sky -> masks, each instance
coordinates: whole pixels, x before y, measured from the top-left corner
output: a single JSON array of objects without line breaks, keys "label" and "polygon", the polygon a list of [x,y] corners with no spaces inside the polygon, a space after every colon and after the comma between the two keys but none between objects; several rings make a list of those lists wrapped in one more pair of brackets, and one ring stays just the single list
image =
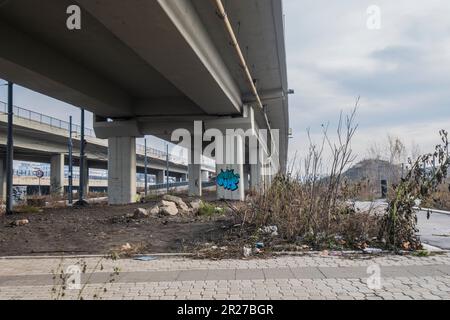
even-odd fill
[{"label": "sky", "polygon": [[[361,159],[366,157],[371,144],[385,145],[388,135],[400,137],[408,149],[416,145],[423,151],[431,151],[433,145],[439,142],[439,129],[450,129],[450,1],[444,0],[342,0],[338,1],[322,0],[284,0],[289,87],[295,90],[295,95],[290,96],[290,117],[294,135],[290,142],[290,158],[297,152],[301,157],[307,150],[306,130],[310,128],[314,141],[319,141],[323,124],[329,123],[332,136],[341,111],[349,113],[360,95],[360,101],[357,114],[358,130],[352,144],[353,152]],[[67,119],[72,114],[75,122],[79,123],[79,110],[66,104],[19,87],[15,88],[15,104],[62,119]],[[379,8],[380,28],[368,27],[368,20],[373,22],[376,15],[367,12],[368,8],[375,5]],[[155,147],[162,149],[165,143],[153,138],[150,143]],[[6,87],[0,87],[0,100],[6,101]],[[87,113],[87,125],[92,128],[92,115]]]},{"label": "sky", "polygon": [[[306,151],[306,130],[309,126],[314,137],[318,142],[322,124],[329,122],[332,128],[337,121],[341,110],[347,113],[354,107],[357,96],[361,97],[357,114],[358,130],[352,144],[354,153],[364,158],[370,145],[374,143],[381,145],[386,143],[388,134],[400,137],[408,149],[417,144],[423,152],[431,151],[433,146],[440,142],[438,133],[440,129],[450,129],[450,1],[428,0],[380,0],[376,1],[352,0],[331,1],[327,0],[285,0],[289,86],[297,92],[290,100],[290,113],[294,136],[290,145],[291,156],[297,149],[301,154]],[[368,28],[368,20],[374,16],[366,11],[373,5],[378,6],[380,15],[380,29]]]}]

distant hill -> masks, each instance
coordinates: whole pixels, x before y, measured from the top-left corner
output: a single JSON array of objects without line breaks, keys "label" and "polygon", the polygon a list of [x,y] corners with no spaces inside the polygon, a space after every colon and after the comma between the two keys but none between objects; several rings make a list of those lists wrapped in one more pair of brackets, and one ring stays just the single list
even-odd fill
[{"label": "distant hill", "polygon": [[349,169],[344,173],[344,177],[345,177],[351,181],[358,182],[364,180],[369,180],[373,182],[378,182],[382,180],[388,180],[389,184],[395,183],[400,179],[402,170],[400,165],[394,165],[385,160],[375,159],[368,159],[360,162],[355,165]]}]

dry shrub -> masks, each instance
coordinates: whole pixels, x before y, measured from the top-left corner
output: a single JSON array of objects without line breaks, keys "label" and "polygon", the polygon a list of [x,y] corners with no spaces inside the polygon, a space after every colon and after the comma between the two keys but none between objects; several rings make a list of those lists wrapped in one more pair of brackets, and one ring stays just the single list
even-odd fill
[{"label": "dry shrub", "polygon": [[306,243],[317,248],[331,247],[354,248],[365,248],[378,236],[380,218],[371,212],[358,212],[351,203],[346,202],[349,190],[344,182],[331,209],[327,203],[329,189],[327,181],[321,181],[314,186],[285,176],[280,175],[275,178],[271,187],[264,193],[251,198],[251,205],[247,207],[246,222],[260,228],[265,226],[276,225],[281,236],[288,241]]},{"label": "dry shrub", "polygon": [[409,169],[406,175],[394,189],[394,195],[389,201],[387,212],[384,218],[379,237],[386,245],[389,249],[396,250],[420,249],[421,245],[420,240],[417,235],[417,218],[416,211],[417,201],[425,204],[430,201],[432,197],[445,182],[447,177],[450,164],[448,133],[444,130],[440,131],[442,143],[436,146],[433,153],[425,154],[419,157],[415,160],[409,160]]},{"label": "dry shrub", "polygon": [[[368,212],[357,212],[352,204],[347,201],[355,196],[359,186],[350,184],[344,177],[344,172],[354,160],[351,147],[351,141],[357,129],[354,123],[356,111],[356,106],[354,110],[348,117],[340,117],[337,129],[337,139],[333,142],[328,133],[328,127],[324,127],[322,143],[318,145],[310,141],[309,153],[303,163],[303,170],[294,175],[292,173],[287,176],[280,175],[275,178],[271,186],[265,193],[252,197],[251,204],[245,213],[245,222],[260,227],[276,224],[282,237],[290,241],[299,241],[308,243],[317,247],[339,245],[347,247],[365,247],[377,234],[378,218]],[[323,166],[322,160],[325,147],[329,148],[332,155],[329,172],[325,173],[320,171]]]}]

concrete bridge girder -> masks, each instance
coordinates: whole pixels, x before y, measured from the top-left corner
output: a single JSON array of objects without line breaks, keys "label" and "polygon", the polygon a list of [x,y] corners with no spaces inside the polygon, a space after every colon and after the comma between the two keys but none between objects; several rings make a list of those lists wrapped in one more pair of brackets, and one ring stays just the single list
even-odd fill
[{"label": "concrete bridge girder", "polygon": [[[64,25],[64,12],[70,0],[49,0],[42,3],[40,11],[46,15],[36,14],[33,0],[9,1],[0,8],[0,35],[4,41],[0,45],[0,77],[71,104],[83,107],[99,116],[95,124],[97,136],[122,142],[149,133],[168,140],[172,131],[194,120],[205,120],[215,126],[228,117],[235,128],[245,129],[248,124],[243,101],[252,102],[252,97],[248,95],[248,86],[242,78],[242,67],[237,61],[227,35],[213,5],[209,2],[193,0],[165,0],[151,1],[131,0],[126,2],[103,0],[77,0],[83,11],[83,28],[75,33],[58,26]],[[240,21],[239,40],[248,47],[247,58],[254,67],[251,73],[261,92],[269,92],[260,97],[268,104],[267,115],[284,133],[288,131],[287,100],[285,96],[287,85],[281,0],[266,1],[249,0],[244,1],[229,1],[226,5],[230,17]],[[125,154],[131,147],[119,142],[110,167],[126,162],[131,171],[117,178],[128,178],[136,173],[136,167],[131,165],[133,155]],[[198,188],[202,168],[189,166],[190,179],[197,182],[191,188],[193,194],[201,192]],[[286,159],[287,145],[287,134],[282,135],[282,154]],[[126,195],[118,201],[129,199],[130,183],[117,188],[124,188]],[[252,168],[249,173],[259,171],[262,177],[266,176],[266,169]],[[243,141],[242,156],[247,156],[248,147]],[[65,152],[54,148],[51,155]],[[254,185],[259,180],[250,178],[250,184]],[[102,162],[97,159],[91,163],[97,165]],[[137,157],[136,165],[140,165],[141,158]],[[260,111],[258,123],[262,124]],[[122,154],[125,159],[119,159],[118,154]],[[243,173],[241,166],[235,169]],[[196,148],[194,154],[202,152]]]}]

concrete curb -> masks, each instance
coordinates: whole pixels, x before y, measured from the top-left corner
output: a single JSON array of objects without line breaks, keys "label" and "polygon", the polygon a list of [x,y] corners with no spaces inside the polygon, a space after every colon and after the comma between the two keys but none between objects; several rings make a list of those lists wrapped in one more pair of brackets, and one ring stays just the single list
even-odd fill
[{"label": "concrete curb", "polygon": [[[334,257],[344,257],[350,255],[359,255],[369,257],[396,255],[398,255],[391,251],[383,251],[379,253],[365,253],[361,251],[330,251],[325,256],[322,251],[309,251],[307,252],[273,252],[274,257],[289,256],[309,256]],[[53,256],[47,255],[42,255],[40,256],[10,256],[0,257],[0,260],[22,260],[33,259],[37,260],[52,259],[78,259],[101,258],[108,257],[104,255],[57,255]],[[118,260],[133,260],[140,257],[149,256],[163,259],[178,258],[190,258],[196,255],[193,253],[155,253],[153,254],[140,254],[130,258],[122,258]],[[430,252],[446,254],[446,253],[450,253],[450,250],[446,250],[424,244],[424,249]],[[401,252],[401,255],[411,255],[414,253],[408,252]],[[234,260],[232,259],[223,259],[226,260]]]},{"label": "concrete curb", "polygon": [[[0,257],[0,260],[21,260],[34,259],[38,260],[51,259],[79,259],[100,258],[104,258],[108,255],[53,255],[55,256],[49,255],[41,255],[39,256],[8,256]],[[155,254],[142,254],[136,255],[132,258],[124,258],[120,260],[129,260],[140,257],[146,256],[150,256],[160,258],[169,258],[186,257],[190,257],[195,254],[189,253],[159,253]]]},{"label": "concrete curb", "polygon": [[446,215],[450,215],[450,212],[448,211],[434,209],[428,208],[423,208],[415,207],[414,209],[426,212],[429,212],[433,214],[434,213]]}]

